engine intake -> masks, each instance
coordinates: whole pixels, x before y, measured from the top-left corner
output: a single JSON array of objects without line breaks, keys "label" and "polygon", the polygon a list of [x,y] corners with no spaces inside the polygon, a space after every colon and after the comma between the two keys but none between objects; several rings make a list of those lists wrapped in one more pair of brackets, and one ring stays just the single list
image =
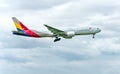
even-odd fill
[{"label": "engine intake", "polygon": [[75,36],[75,32],[74,31],[70,31],[65,34],[69,37],[71,37]]}]

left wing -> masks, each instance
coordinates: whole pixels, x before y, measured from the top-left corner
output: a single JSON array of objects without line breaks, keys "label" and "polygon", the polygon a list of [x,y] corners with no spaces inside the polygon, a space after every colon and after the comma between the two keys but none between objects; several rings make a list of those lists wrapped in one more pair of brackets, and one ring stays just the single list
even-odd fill
[{"label": "left wing", "polygon": [[53,33],[55,35],[60,36],[65,38],[66,36],[66,35],[65,31],[60,30],[52,27],[45,24],[44,25],[46,28],[47,26],[47,29]]}]

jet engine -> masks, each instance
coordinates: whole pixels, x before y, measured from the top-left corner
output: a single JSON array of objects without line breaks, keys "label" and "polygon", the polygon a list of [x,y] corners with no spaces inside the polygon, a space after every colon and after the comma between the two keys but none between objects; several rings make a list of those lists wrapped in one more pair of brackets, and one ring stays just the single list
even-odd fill
[{"label": "jet engine", "polygon": [[68,37],[72,37],[75,36],[75,32],[73,31],[68,31],[70,32],[66,32],[66,34]]}]

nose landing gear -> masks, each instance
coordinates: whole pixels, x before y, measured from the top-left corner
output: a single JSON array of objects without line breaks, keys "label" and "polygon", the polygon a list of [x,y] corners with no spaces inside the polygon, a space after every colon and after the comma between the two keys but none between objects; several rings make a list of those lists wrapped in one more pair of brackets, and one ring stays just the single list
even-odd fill
[{"label": "nose landing gear", "polygon": [[95,34],[94,33],[92,38],[95,38]]}]

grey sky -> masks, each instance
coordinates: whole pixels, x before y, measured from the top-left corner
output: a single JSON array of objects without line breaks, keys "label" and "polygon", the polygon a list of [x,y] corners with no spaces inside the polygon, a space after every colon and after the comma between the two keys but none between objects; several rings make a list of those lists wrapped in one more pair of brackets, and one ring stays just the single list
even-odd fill
[{"label": "grey sky", "polygon": [[[120,27],[120,21],[119,23],[120,17],[120,1],[118,0],[84,0],[75,0],[77,1],[71,0],[37,0],[32,1],[28,0],[14,0],[16,1],[8,0],[1,0],[0,3],[0,21],[1,19],[0,25],[1,29],[0,30],[1,35],[0,36],[0,74],[41,74],[39,73],[46,74],[81,74],[119,74],[120,72],[120,59],[119,61],[120,55],[120,33],[119,35]],[[98,27],[102,29],[101,33],[97,34],[95,39],[92,39],[92,36],[84,36],[74,37],[73,39],[69,40],[62,39],[60,42],[54,43],[52,38],[41,38],[37,39],[31,38],[12,35],[11,31],[16,29],[11,19],[14,15],[16,17],[20,20],[27,26],[32,29],[34,29],[40,31],[48,31],[43,25],[43,24],[47,24],[61,29],[68,27],[81,27],[86,27],[93,26]]]}]

